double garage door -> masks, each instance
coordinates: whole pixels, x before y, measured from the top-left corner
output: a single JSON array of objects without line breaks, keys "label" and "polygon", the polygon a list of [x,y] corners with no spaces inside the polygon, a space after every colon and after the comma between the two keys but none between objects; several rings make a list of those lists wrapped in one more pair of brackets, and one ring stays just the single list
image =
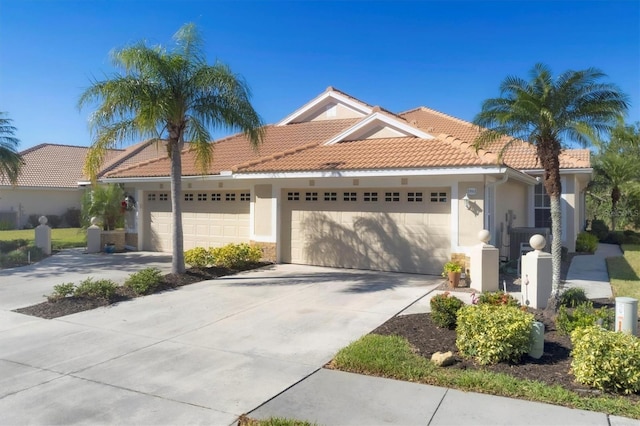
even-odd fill
[{"label": "double garage door", "polygon": [[[249,242],[249,229],[250,195],[249,191],[184,191],[182,197],[182,210],[184,241],[184,250],[196,247],[205,247],[220,246],[230,243]],[[145,197],[146,230],[144,240],[144,249],[149,250],[168,252],[172,251],[172,227],[171,204],[169,192],[146,192]]]},{"label": "double garage door", "polygon": [[287,189],[282,192],[282,223],[281,253],[283,262],[338,267],[430,274],[439,274],[450,253],[450,202],[448,188],[426,188],[411,189],[403,188],[387,190],[371,189],[346,190],[324,189]]}]

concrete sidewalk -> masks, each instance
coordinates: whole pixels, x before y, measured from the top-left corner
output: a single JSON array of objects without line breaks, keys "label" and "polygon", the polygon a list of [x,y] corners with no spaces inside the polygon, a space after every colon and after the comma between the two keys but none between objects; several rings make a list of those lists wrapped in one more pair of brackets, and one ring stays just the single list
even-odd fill
[{"label": "concrete sidewalk", "polygon": [[588,299],[613,298],[606,262],[606,258],[611,257],[615,257],[624,255],[618,245],[600,243],[596,251],[593,255],[581,255],[573,257],[564,286],[566,288],[572,288],[576,287],[584,289]]}]

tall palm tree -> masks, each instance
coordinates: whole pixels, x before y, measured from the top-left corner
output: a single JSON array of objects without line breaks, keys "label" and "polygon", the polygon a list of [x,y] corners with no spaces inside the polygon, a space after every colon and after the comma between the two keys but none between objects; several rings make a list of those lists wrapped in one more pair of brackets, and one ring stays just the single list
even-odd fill
[{"label": "tall palm tree", "polygon": [[24,163],[22,158],[17,151],[19,141],[15,136],[16,128],[11,124],[12,120],[5,117],[5,112],[0,112],[0,182],[7,181],[13,185],[17,183],[21,168]]},{"label": "tall palm tree", "polygon": [[592,68],[579,71],[567,71],[554,78],[550,69],[546,65],[536,64],[530,72],[530,82],[515,76],[509,76],[500,85],[501,97],[484,100],[481,110],[473,121],[484,129],[475,141],[476,147],[482,147],[507,137],[507,143],[501,147],[501,154],[516,140],[525,140],[535,144],[538,158],[543,169],[543,183],[550,200],[552,227],[552,265],[553,271],[551,304],[553,308],[560,287],[561,243],[561,211],[560,207],[561,187],[559,157],[563,144],[570,140],[586,146],[596,142],[602,134],[607,133],[621,120],[628,107],[627,97],[613,84],[600,82],[606,75],[599,70]]},{"label": "tall palm tree", "polygon": [[181,161],[181,152],[186,141],[190,142],[190,149],[195,150],[197,162],[203,173],[207,171],[212,158],[212,150],[210,129],[221,128],[236,129],[243,132],[253,146],[257,147],[263,138],[263,123],[249,101],[250,92],[244,80],[222,63],[208,65],[202,49],[202,41],[194,24],[183,25],[174,36],[175,45],[170,51],[161,46],[148,46],[142,42],[112,52],[113,64],[122,70],[104,81],[93,81],[90,87],[83,92],[79,100],[79,108],[98,103],[97,109],[91,116],[90,120],[94,141],[87,155],[84,171],[94,180],[104,160],[106,151],[122,141],[140,138],[166,139],[168,156],[171,161],[170,177],[171,181],[173,231],[173,250],[172,273],[181,273],[185,271],[183,244],[182,214],[180,203],[182,166]]}]

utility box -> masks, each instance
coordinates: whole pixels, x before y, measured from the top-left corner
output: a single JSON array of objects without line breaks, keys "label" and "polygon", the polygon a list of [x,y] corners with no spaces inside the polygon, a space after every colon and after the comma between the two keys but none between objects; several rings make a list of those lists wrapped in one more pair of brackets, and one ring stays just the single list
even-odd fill
[{"label": "utility box", "polygon": [[615,330],[634,335],[638,335],[637,323],[638,325],[638,300],[630,297],[616,297],[616,316],[615,320],[616,324]]}]

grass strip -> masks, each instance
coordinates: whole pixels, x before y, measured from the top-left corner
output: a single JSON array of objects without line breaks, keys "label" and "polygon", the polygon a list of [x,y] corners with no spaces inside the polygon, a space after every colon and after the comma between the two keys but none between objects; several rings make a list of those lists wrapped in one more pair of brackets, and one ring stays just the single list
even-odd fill
[{"label": "grass strip", "polygon": [[631,418],[640,419],[640,405],[621,396],[609,395],[583,395],[559,386],[552,386],[536,381],[518,379],[508,375],[480,370],[462,370],[439,368],[425,358],[414,353],[410,344],[406,339],[399,336],[384,336],[371,334],[366,335],[339,351],[331,364],[332,368],[344,371],[414,382],[462,390],[527,400],[599,412]]},{"label": "grass strip", "polygon": [[[75,247],[86,247],[86,231],[80,228],[56,228],[51,230],[52,248],[55,249],[59,249]],[[10,230],[0,231],[0,241],[25,240],[31,245],[35,244],[35,229],[26,229],[24,230]]]},{"label": "grass strip", "polygon": [[615,297],[631,297],[636,299],[640,299],[640,245],[623,244],[621,249],[625,252],[623,256],[606,258],[608,271],[613,292]]}]

